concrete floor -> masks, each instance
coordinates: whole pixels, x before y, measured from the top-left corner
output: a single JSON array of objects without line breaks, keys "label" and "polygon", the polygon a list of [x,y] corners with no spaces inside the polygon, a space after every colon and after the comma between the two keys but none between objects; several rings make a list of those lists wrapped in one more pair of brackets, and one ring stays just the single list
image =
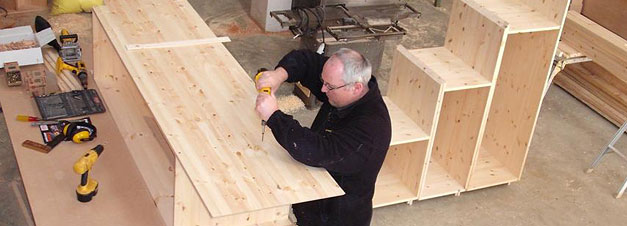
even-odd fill
[{"label": "concrete floor", "polygon": [[[617,156],[609,155],[592,175],[583,173],[601,149],[606,144],[617,128],[558,87],[552,86],[544,100],[521,181],[508,185],[494,187],[463,193],[460,197],[451,196],[416,202],[412,206],[401,204],[375,209],[372,226],[393,225],[397,226],[410,225],[626,225],[627,215],[623,213],[627,206],[627,198],[616,200],[613,195],[627,175],[625,164]],[[263,33],[247,14],[250,4],[250,0],[189,0],[217,35],[227,35],[233,40],[225,45],[250,75],[260,67],[272,67],[285,53],[299,46],[298,41],[292,40],[289,32],[275,33]],[[0,120],[0,226],[11,225],[33,225],[21,180],[7,132],[4,120]],[[410,31],[400,43],[408,48],[422,48],[442,45],[446,29],[451,0],[444,0],[444,8],[431,8],[432,0],[409,0],[424,13],[421,19],[406,19],[400,22]],[[381,69],[376,75],[380,79],[382,88],[385,93],[389,70],[393,45],[388,44]],[[307,126],[312,122],[315,111],[301,110],[294,115]],[[292,90],[288,84],[278,90],[278,95],[287,95]],[[623,139],[616,147],[627,151],[627,139]]]}]

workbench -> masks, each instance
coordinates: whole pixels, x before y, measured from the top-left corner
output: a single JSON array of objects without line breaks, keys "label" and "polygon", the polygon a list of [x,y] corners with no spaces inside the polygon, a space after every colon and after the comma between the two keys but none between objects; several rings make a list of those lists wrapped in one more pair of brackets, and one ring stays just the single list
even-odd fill
[{"label": "workbench", "polygon": [[[217,38],[187,1],[158,0],[112,1],[93,10],[93,64],[87,66],[94,69],[90,88],[96,88],[108,108],[106,113],[92,116],[93,123],[98,127],[98,137],[95,141],[80,145],[64,142],[47,155],[19,146],[26,139],[41,140],[37,129],[14,119],[17,114],[38,115],[34,102],[21,88],[8,88],[4,83],[0,89],[0,99],[36,225],[75,225],[86,222],[100,225],[293,225],[288,216],[292,204],[342,195],[343,191],[323,168],[308,167],[296,161],[276,142],[268,128],[265,139],[261,141],[261,124],[254,111],[254,103],[257,93],[252,80],[222,44],[202,41]],[[90,203],[79,203],[74,192],[81,176],[72,173],[72,165],[81,155],[97,144],[103,144],[106,149],[90,174],[100,182],[100,192]]]}]

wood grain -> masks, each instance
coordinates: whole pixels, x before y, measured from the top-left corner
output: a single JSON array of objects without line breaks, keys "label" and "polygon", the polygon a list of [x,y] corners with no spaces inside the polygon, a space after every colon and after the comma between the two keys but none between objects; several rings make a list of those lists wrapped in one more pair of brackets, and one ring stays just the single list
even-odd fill
[{"label": "wood grain", "polygon": [[307,167],[295,161],[272,138],[261,142],[259,120],[253,109],[256,92],[252,80],[221,43],[210,44],[203,48],[185,47],[125,51],[126,44],[168,42],[211,38],[216,37],[186,1],[109,1],[106,6],[94,8],[95,13],[155,119],[158,125],[212,217],[219,217],[281,206],[344,194],[327,172],[323,169]]},{"label": "wood grain", "polygon": [[498,73],[497,66],[500,62],[505,42],[505,34],[509,31],[510,27],[509,23],[491,12],[485,10],[472,1],[463,1],[454,1],[445,41],[444,47],[451,51],[453,55],[460,59],[473,70],[480,74],[488,81],[493,82]]},{"label": "wood grain", "polygon": [[481,146],[488,151],[507,168],[511,170],[513,175],[521,175],[543,97],[543,91],[549,74],[559,30],[528,33],[523,33],[509,36],[489,114],[483,140]]},{"label": "wood grain", "polygon": [[582,52],[588,57],[611,73],[615,75],[623,82],[627,82],[627,41],[619,36],[597,24],[584,16],[573,11],[569,11],[564,26],[562,37],[562,41],[566,43],[570,46]]}]

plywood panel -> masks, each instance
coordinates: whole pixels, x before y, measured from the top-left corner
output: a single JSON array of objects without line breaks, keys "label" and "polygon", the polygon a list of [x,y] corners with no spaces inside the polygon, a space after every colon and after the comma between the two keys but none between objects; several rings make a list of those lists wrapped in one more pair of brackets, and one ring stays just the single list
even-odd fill
[{"label": "plywood panel", "polygon": [[137,50],[130,52],[124,49],[125,45],[211,38],[215,36],[186,1],[139,1],[108,1],[108,5],[94,9],[96,14],[156,120],[167,141],[182,165],[212,217],[218,217],[270,208],[344,194],[327,172],[319,168],[306,167],[294,160],[271,138],[261,142],[259,119],[252,108],[257,93],[251,79],[222,44],[211,44],[189,47]]},{"label": "plywood panel", "polygon": [[395,103],[403,112],[428,134],[432,137],[435,130],[435,121],[438,114],[442,99],[444,81],[431,70],[426,67],[423,62],[418,61],[410,52],[403,47],[399,45],[395,53],[388,86],[388,99]]},{"label": "plywood panel", "polygon": [[498,72],[496,65],[500,62],[503,48],[505,44],[505,34],[509,28],[507,23],[492,13],[483,10],[472,1],[467,1],[458,0],[454,1],[444,46],[471,68],[480,74],[488,81],[494,81]]},{"label": "plywood panel", "polygon": [[482,145],[488,151],[515,175],[521,176],[522,170],[533,132],[543,96],[543,92],[551,64],[559,31],[543,31],[545,32],[524,33],[509,36],[505,53],[489,114]]},{"label": "plywood panel", "polygon": [[627,1],[623,0],[587,0],[584,5],[583,10],[577,11],[591,20],[604,27],[623,38],[623,39],[627,39],[627,27],[624,22],[627,17]]},{"label": "plywood panel", "polygon": [[158,207],[166,225],[172,225],[173,219],[174,197],[174,155],[165,140],[145,102],[135,86],[124,65],[120,60],[97,18],[93,18],[93,32],[94,78],[100,89],[102,98],[106,101],[108,110],[112,115],[125,143],[129,148],[131,154],[152,196],[154,203]]},{"label": "plywood panel", "polygon": [[437,129],[431,155],[431,162],[437,161],[452,177],[460,183],[465,185],[469,175],[483,120],[486,110],[486,106],[490,87],[444,93],[445,94],[440,116],[438,120]]},{"label": "plywood panel", "polygon": [[622,81],[627,83],[627,41],[624,39],[590,20],[584,16],[575,12],[570,11],[567,16],[562,35],[562,41],[565,42],[570,46],[582,52],[588,57],[598,64],[603,67]]}]

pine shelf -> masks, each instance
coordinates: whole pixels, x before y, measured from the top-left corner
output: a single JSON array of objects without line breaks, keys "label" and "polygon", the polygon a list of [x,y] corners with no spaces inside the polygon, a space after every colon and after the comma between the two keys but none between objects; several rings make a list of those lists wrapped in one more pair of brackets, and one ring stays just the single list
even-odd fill
[{"label": "pine shelf", "polygon": [[401,180],[398,174],[397,174],[388,166],[384,165],[379,173],[375,187],[376,187],[376,191],[373,200],[373,207],[375,208],[383,206],[415,200],[417,195],[409,189]]},{"label": "pine shelf", "polygon": [[469,191],[497,185],[510,183],[518,180],[518,176],[513,174],[510,170],[503,165],[499,160],[488,151],[483,148],[480,151],[479,157],[476,162],[476,166],[471,174],[471,176],[468,188]]},{"label": "pine shelf", "polygon": [[491,12],[509,24],[510,27],[509,34],[518,33],[552,30],[560,30],[561,25],[547,15],[543,14],[542,10],[533,8],[519,0],[475,0],[476,3],[487,10]]},{"label": "pine shelf", "polygon": [[428,168],[426,180],[425,184],[422,191],[420,195],[420,200],[428,199],[447,195],[456,194],[460,192],[464,191],[464,185],[459,183],[436,161],[431,161]]},{"label": "pine shelf", "polygon": [[469,66],[447,49],[443,47],[434,47],[436,48],[431,48],[411,50],[409,52],[413,54],[418,61],[422,64],[426,71],[432,71],[437,76],[441,78],[444,82],[444,92],[476,88],[491,86],[491,81],[488,80]]},{"label": "pine shelf", "polygon": [[395,145],[413,142],[419,141],[423,141],[429,139],[429,135],[421,128],[411,119],[395,104],[387,97],[383,97],[385,103],[388,109],[392,122],[392,130],[394,131],[392,134],[391,145]]}]

